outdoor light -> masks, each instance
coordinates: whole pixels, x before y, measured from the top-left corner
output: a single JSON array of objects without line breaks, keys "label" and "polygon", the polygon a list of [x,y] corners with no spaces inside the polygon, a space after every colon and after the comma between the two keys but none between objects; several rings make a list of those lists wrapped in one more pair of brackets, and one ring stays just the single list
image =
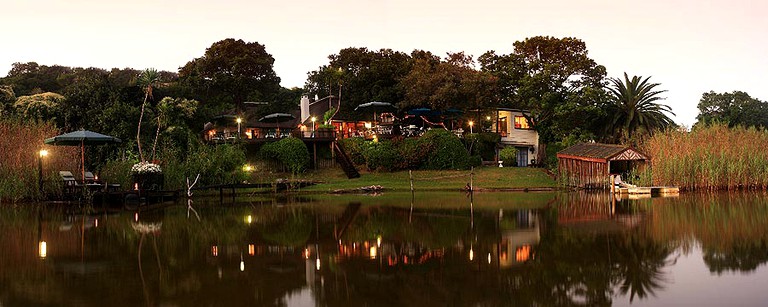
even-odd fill
[{"label": "outdoor light", "polygon": [[370,258],[373,259],[375,259],[377,256],[377,247],[375,246],[371,246],[369,249]]},{"label": "outdoor light", "polygon": [[236,121],[239,125],[240,123],[241,125],[242,119],[238,117],[236,120]]},{"label": "outdoor light", "polygon": [[315,127],[316,117],[314,116],[311,117],[312,125],[312,135],[314,138]]},{"label": "outdoor light", "polygon": [[45,157],[50,153],[47,150],[43,149],[39,151],[39,156],[41,157]]},{"label": "outdoor light", "polygon": [[468,123],[470,127],[470,134],[474,133],[473,132],[473,127],[474,123],[473,121],[469,121],[469,123]]},{"label": "outdoor light", "polygon": [[247,172],[251,172],[253,169],[253,167],[251,165],[247,164],[243,166],[243,171]]},{"label": "outdoor light", "polygon": [[47,256],[47,245],[46,241],[40,241],[39,244],[39,254],[40,258],[46,258]]},{"label": "outdoor light", "polygon": [[251,224],[252,222],[252,215],[247,215],[245,219],[245,220],[247,224]]},{"label": "outdoor light", "polygon": [[378,235],[377,238],[377,247],[381,247],[382,240],[382,236],[380,235]]},{"label": "outdoor light", "polygon": [[47,156],[48,155],[48,151],[44,149],[39,150],[38,165],[38,186],[41,197],[43,194],[43,167],[42,162],[43,158]]},{"label": "outdoor light", "polygon": [[240,138],[241,130],[241,126],[242,120],[239,116],[236,120],[236,121],[238,125],[238,139]]},{"label": "outdoor light", "polygon": [[371,129],[372,125],[370,122],[365,122],[364,126],[365,126],[366,129]]},{"label": "outdoor light", "polygon": [[486,118],[489,122],[491,120],[491,116],[486,116]]}]

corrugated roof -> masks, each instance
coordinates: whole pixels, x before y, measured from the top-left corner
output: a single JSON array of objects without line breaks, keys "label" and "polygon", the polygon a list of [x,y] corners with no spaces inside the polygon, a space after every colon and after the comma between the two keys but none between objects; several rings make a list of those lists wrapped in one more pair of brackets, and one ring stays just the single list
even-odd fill
[{"label": "corrugated roof", "polygon": [[[620,155],[627,157],[619,160],[642,160],[649,159],[645,155],[635,150],[629,146],[609,144],[593,143],[581,143],[567,148],[559,152],[558,155],[564,155],[597,159],[611,160]],[[626,152],[629,151],[627,155],[622,155],[622,153]]]}]

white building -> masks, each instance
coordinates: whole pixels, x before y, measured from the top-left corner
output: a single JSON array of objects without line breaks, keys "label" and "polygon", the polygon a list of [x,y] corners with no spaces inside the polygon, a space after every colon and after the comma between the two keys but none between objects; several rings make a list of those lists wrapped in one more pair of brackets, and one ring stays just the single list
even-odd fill
[{"label": "white building", "polygon": [[501,135],[500,145],[503,147],[515,147],[518,151],[516,165],[523,167],[532,164],[537,164],[536,157],[536,153],[538,152],[539,136],[537,132],[532,126],[524,115],[530,115],[527,111],[517,109],[501,108],[496,108],[497,123],[492,127],[492,131]]}]

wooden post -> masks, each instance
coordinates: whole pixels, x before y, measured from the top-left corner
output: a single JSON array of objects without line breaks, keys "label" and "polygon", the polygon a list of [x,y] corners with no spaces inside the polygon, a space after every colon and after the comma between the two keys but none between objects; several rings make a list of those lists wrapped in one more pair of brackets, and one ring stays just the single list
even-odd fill
[{"label": "wooden post", "polygon": [[474,191],[473,184],[474,167],[471,167],[470,180],[470,191]]},{"label": "wooden post", "polygon": [[409,170],[410,185],[410,189],[413,195],[414,192],[414,188],[413,181],[412,170]]}]

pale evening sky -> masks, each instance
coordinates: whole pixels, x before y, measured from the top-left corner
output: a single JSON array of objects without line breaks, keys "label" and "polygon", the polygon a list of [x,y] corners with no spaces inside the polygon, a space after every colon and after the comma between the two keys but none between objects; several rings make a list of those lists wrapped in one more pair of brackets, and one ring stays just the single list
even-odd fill
[{"label": "pale evening sky", "polygon": [[698,112],[696,106],[703,92],[742,90],[761,100],[768,100],[768,17],[768,2],[740,0],[648,0],[644,1],[550,0],[529,1],[497,0],[454,1],[450,0],[389,0],[371,1],[349,0],[264,0],[260,1],[160,0],[109,1],[99,0],[11,0],[0,9],[0,25],[3,41],[0,51],[0,76],[5,76],[13,63],[33,61],[46,65],[110,68],[152,68],[176,71],[188,61],[201,56],[212,43],[229,37],[262,43],[276,60],[274,67],[284,87],[303,86],[308,72],[328,63],[327,56],[347,47],[388,48],[409,53],[414,49],[424,49],[440,55],[461,51],[477,57],[489,49],[505,54],[512,51],[512,42],[538,35],[579,38],[585,42],[592,58],[607,68],[609,76],[618,77],[624,74],[648,76],[667,90],[665,103],[672,107],[678,123],[692,125]]}]

